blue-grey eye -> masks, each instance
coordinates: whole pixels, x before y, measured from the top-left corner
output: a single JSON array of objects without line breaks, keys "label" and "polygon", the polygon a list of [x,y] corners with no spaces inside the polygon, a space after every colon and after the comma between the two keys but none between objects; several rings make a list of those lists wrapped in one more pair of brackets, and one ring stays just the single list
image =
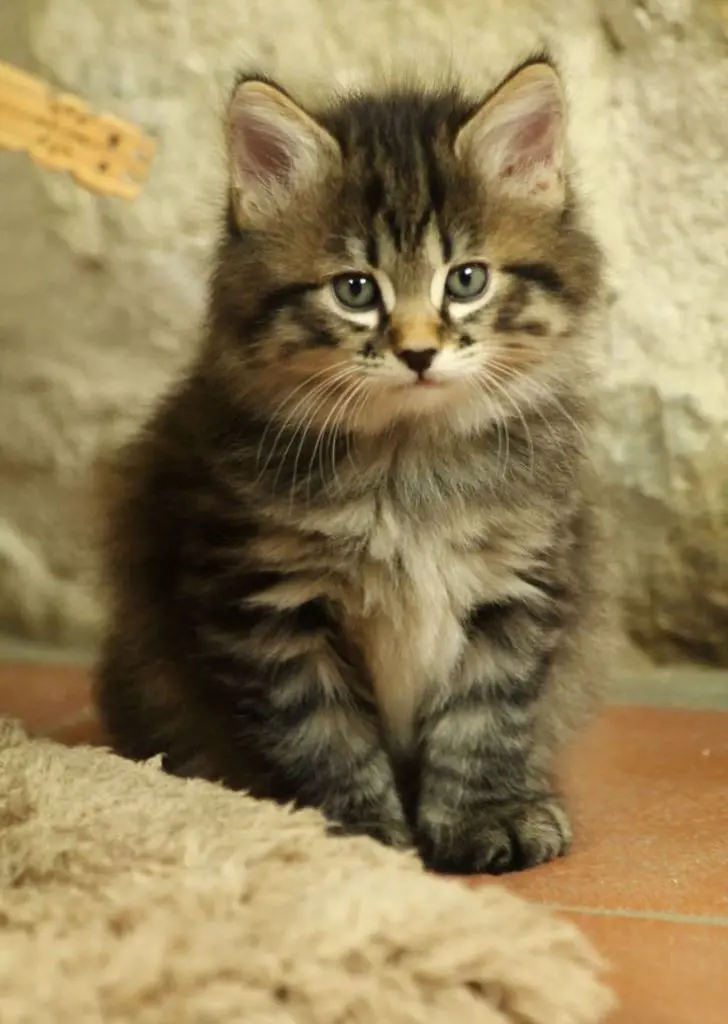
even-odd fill
[{"label": "blue-grey eye", "polygon": [[336,276],[331,283],[333,292],[337,300],[344,308],[360,312],[372,310],[380,304],[380,291],[375,279],[370,275],[354,273]]},{"label": "blue-grey eye", "polygon": [[452,269],[447,276],[445,286],[446,295],[452,302],[470,302],[482,296],[488,286],[489,274],[487,266],[481,263],[472,263],[457,266]]}]

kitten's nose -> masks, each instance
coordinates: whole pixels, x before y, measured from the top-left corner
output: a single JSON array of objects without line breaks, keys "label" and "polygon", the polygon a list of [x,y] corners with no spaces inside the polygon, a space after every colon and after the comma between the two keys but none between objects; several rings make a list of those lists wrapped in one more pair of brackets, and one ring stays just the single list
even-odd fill
[{"label": "kitten's nose", "polygon": [[404,349],[397,352],[398,357],[412,370],[416,373],[421,375],[430,367],[437,353],[437,349],[433,348],[418,350]]}]

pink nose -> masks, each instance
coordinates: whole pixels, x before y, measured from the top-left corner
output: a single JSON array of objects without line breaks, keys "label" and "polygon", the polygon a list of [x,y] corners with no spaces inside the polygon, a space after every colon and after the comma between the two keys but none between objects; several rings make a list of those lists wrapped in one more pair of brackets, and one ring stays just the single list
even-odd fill
[{"label": "pink nose", "polygon": [[411,370],[420,375],[424,373],[431,365],[437,353],[435,348],[420,350],[402,349],[397,354],[399,359],[405,363]]}]

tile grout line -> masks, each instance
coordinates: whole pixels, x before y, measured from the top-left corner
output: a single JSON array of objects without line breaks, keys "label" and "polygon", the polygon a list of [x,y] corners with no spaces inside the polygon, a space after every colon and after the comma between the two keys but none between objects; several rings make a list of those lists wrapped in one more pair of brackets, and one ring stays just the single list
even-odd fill
[{"label": "tile grout line", "polygon": [[662,911],[634,910],[615,908],[594,908],[546,902],[541,904],[554,911],[592,916],[613,917],[621,917],[640,920],[656,920],[671,923],[695,925],[705,925],[715,927],[728,927],[728,916],[716,915],[717,916],[666,912]]}]

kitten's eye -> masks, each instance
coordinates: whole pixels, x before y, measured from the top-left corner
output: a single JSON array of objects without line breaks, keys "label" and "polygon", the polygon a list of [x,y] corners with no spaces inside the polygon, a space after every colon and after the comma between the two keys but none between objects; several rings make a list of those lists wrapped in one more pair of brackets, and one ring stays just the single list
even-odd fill
[{"label": "kitten's eye", "polygon": [[372,310],[380,304],[380,291],[375,279],[369,275],[353,273],[341,275],[334,278],[331,283],[332,289],[337,300],[344,308],[360,312]]},{"label": "kitten's eye", "polygon": [[446,279],[445,290],[449,300],[457,302],[467,302],[477,299],[485,292],[489,279],[488,268],[483,264],[477,263],[459,265],[451,270]]}]

